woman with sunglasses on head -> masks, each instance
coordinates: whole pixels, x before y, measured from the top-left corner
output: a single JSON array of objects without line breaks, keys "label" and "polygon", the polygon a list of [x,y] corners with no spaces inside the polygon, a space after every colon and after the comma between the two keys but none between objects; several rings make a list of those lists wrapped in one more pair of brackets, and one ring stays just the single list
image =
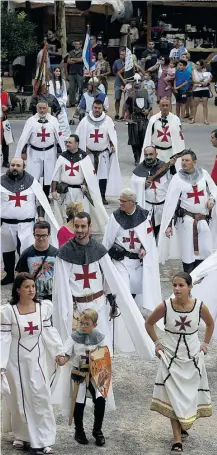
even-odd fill
[{"label": "woman with sunglasses on head", "polygon": [[204,124],[208,125],[208,100],[210,97],[210,84],[212,80],[212,76],[210,72],[207,71],[203,60],[201,60],[196,62],[196,68],[192,70],[193,92],[193,99],[192,110],[193,118],[190,123],[192,124],[195,123],[196,114],[197,112],[197,108],[202,98],[203,113],[204,119]]},{"label": "woman with sunglasses on head", "polygon": [[[51,400],[51,393],[50,384],[54,379],[56,371],[55,361],[57,354],[61,355],[63,349],[61,340],[57,331],[52,325],[52,304],[46,300],[39,301],[37,297],[34,277],[28,273],[17,274],[13,285],[11,302],[1,306],[1,376],[7,392],[5,396],[6,404],[3,408],[3,432],[4,430],[4,419],[7,415],[6,405],[10,415],[11,428],[7,428],[7,431],[12,431],[14,435],[13,449],[26,450],[30,444],[30,451],[32,455],[45,454],[52,454],[56,452],[50,446],[55,443],[56,431],[56,425]],[[50,364],[48,367],[47,358],[49,353]]]},{"label": "woman with sunglasses on head", "polygon": [[[208,309],[203,302],[191,297],[192,281],[191,276],[185,272],[179,272],[173,278],[173,286],[174,298],[167,299],[156,308],[147,319],[145,324],[147,332],[155,344],[155,351],[160,360],[160,363],[154,388],[151,409],[158,412],[166,417],[170,418],[174,439],[174,443],[171,449],[171,453],[182,453],[183,449],[182,440],[188,436],[188,431],[197,418],[212,416],[212,406],[204,360],[204,356],[208,351],[210,342],[214,328],[214,321]],[[164,336],[163,341],[158,339],[154,326],[161,318],[164,318]],[[206,328],[202,344],[198,337],[198,329],[201,318],[205,322]]]},{"label": "woman with sunglasses on head", "polygon": [[64,79],[62,77],[61,70],[58,66],[54,71],[51,77],[51,79],[49,83],[49,93],[57,98],[58,101],[61,107],[61,111],[57,118],[59,123],[60,130],[62,133],[65,141],[68,138],[71,133],[68,118],[66,106],[67,102],[67,94],[66,83]]}]

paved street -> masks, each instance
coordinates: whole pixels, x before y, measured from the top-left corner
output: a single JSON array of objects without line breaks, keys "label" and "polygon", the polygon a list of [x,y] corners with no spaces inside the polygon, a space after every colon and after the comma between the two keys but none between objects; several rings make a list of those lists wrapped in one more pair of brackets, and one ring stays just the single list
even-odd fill
[{"label": "paved street", "polygon": [[[95,447],[91,434],[93,417],[90,410],[86,408],[85,417],[85,426],[90,442],[89,447],[83,447],[75,443],[73,439],[73,429],[68,427],[66,421],[62,418],[58,409],[56,409],[57,423],[57,433],[56,452],[65,455],[74,453],[78,455],[87,454],[128,455],[169,455],[172,442],[169,420],[149,410],[153,387],[157,370],[158,360],[151,362],[141,362],[136,355],[128,356],[115,355],[113,366],[114,379],[113,383],[117,409],[115,413],[108,413],[105,419],[104,430],[106,441],[106,446],[100,449]],[[190,431],[190,436],[184,444],[184,454],[189,455],[217,455],[217,434],[216,427],[217,413],[216,409],[217,401],[216,369],[217,363],[217,343],[212,343],[206,361],[207,369],[214,406],[213,416],[211,418],[198,420]],[[214,129],[214,125],[207,126],[203,124],[188,125],[184,124],[183,128],[187,147],[191,147],[197,154],[199,164],[210,171],[215,157],[215,152],[210,143],[210,132]],[[129,181],[133,168],[133,159],[131,149],[127,144],[127,126],[123,123],[116,123],[119,143],[119,156],[121,169],[123,177],[123,187],[129,186]],[[179,262],[172,261],[161,268],[161,278],[163,297],[169,297],[171,290],[170,280],[175,271],[179,269]],[[11,447],[12,435],[3,435],[2,453],[6,455],[16,455]],[[11,121],[15,140],[17,141],[24,125],[24,121]],[[2,291],[3,302],[10,296],[10,287],[6,286]],[[110,201],[109,213],[117,207],[116,201]],[[14,157],[15,145],[10,147],[10,157]]]}]

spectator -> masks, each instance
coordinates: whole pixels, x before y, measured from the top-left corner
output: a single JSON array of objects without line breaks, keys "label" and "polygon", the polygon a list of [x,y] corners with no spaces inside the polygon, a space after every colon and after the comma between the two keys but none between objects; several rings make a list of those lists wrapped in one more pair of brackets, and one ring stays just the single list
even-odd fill
[{"label": "spectator", "polygon": [[[142,57],[143,58],[144,58],[146,62],[145,65],[145,69],[146,71],[153,67],[157,64],[158,58],[159,60],[160,55],[159,51],[155,49],[155,44],[153,41],[149,41],[146,51],[143,52]],[[156,83],[158,79],[158,73],[157,69],[153,71],[152,72],[152,78],[154,81]]]},{"label": "spectator", "polygon": [[180,60],[178,63],[175,75],[174,90],[176,101],[176,114],[182,121],[184,118],[185,106],[187,99],[187,92],[189,85],[190,77],[190,73],[186,70],[187,64],[186,60]]},{"label": "spectator", "polygon": [[120,48],[120,58],[116,60],[115,61],[112,68],[113,72],[115,75],[115,82],[114,86],[115,94],[115,110],[116,114],[115,116],[115,120],[119,120],[120,119],[119,114],[121,97],[122,95],[122,90],[120,86],[125,85],[125,81],[121,74],[120,75],[120,70],[124,69],[125,64],[126,50],[122,48]]},{"label": "spectator", "polygon": [[74,230],[74,219],[77,214],[77,213],[85,211],[82,203],[80,202],[70,202],[66,207],[67,224],[59,229],[57,236],[59,244],[59,248],[60,247],[66,243],[71,238],[75,237]]},{"label": "spectator", "polygon": [[184,118],[189,118],[191,121],[192,117],[192,108],[193,94],[192,89],[193,91],[192,75],[193,67],[195,66],[190,59],[190,55],[188,52],[184,54],[183,53],[182,60],[186,60],[187,64],[186,71],[188,71],[190,75],[189,86],[187,92],[187,100],[185,106],[185,114]]},{"label": "spectator", "polygon": [[34,224],[33,232],[35,239],[35,243],[23,251],[17,264],[15,269],[17,273],[23,272],[27,272],[31,273],[34,277],[36,281],[37,296],[40,300],[47,299],[52,300],[52,296],[53,278],[55,261],[56,257],[57,249],[50,245],[49,246],[50,228],[50,224],[45,221],[39,221]]},{"label": "spectator", "polygon": [[79,93],[80,92],[83,84],[83,66],[82,49],[82,45],[81,41],[77,40],[79,41],[74,41],[74,49],[69,52],[68,60],[67,62],[69,65],[69,104],[71,107],[75,106],[76,100],[76,94],[79,89]]},{"label": "spectator", "polygon": [[[171,104],[172,90],[172,88],[167,88],[166,84],[165,79],[167,75],[170,62],[169,58],[167,57],[161,57],[160,59],[160,63],[159,63],[153,68],[157,67],[158,69],[158,75],[157,94],[157,98],[158,102],[163,98],[166,96],[170,101],[170,105]],[[152,68],[149,69],[152,70]]]},{"label": "spectator", "polygon": [[123,24],[121,27],[120,32],[121,36],[120,41],[120,45],[121,49],[123,46],[123,48],[127,46],[128,42],[128,37],[130,30],[130,25],[128,24]]},{"label": "spectator", "polygon": [[[178,60],[179,58],[180,48],[183,44],[179,37],[176,37],[173,42],[173,48],[170,52],[169,57],[171,60]],[[185,47],[184,50],[183,54],[187,52],[187,50]],[[182,49],[183,51],[183,48]]]},{"label": "spectator", "polygon": [[[37,59],[36,62],[37,66],[36,73],[37,74],[39,67],[40,67],[43,53],[43,50],[46,42],[42,42],[40,45],[40,50],[37,55]],[[49,71],[50,71],[50,59],[49,54],[47,51],[46,62],[46,66]]]},{"label": "spectator", "polygon": [[139,38],[139,34],[138,29],[136,26],[137,25],[136,20],[132,19],[130,22],[130,30],[129,28],[130,40],[132,46]]},{"label": "spectator", "polygon": [[19,57],[15,58],[12,64],[13,66],[13,75],[14,85],[17,90],[17,92],[24,90],[25,80],[25,56],[17,56]]},{"label": "spectator", "polygon": [[[102,101],[104,110],[108,112],[109,106],[108,98],[104,92],[100,90],[99,81],[98,79],[94,77],[89,80],[87,86],[87,91],[82,95],[81,100],[79,105],[80,111],[80,119],[83,118],[84,114],[88,114],[92,109],[93,101],[98,100]],[[101,88],[104,88],[103,84]]]},{"label": "spectator", "polygon": [[62,54],[61,43],[56,37],[53,31],[52,30],[48,30],[47,34],[48,52],[50,59],[50,69],[52,73],[56,67],[59,66],[62,60]]},{"label": "spectator", "polygon": [[208,98],[210,97],[209,90],[210,83],[212,79],[211,73],[206,71],[205,65],[203,60],[201,60],[196,62],[196,68],[192,70],[193,92],[193,109],[192,107],[193,118],[190,123],[192,124],[195,123],[196,114],[198,105],[199,105],[200,99],[202,99],[203,111],[204,120],[204,124],[208,125]]},{"label": "spectator", "polygon": [[101,83],[104,85],[105,89],[105,93],[107,94],[108,90],[108,83],[107,78],[111,72],[111,69],[109,63],[106,61],[102,52],[99,52],[97,58],[98,58],[95,66],[96,70],[96,74],[100,79]]},{"label": "spectator", "polygon": [[147,72],[144,76],[144,79],[142,83],[141,88],[143,88],[147,90],[149,98],[149,107],[151,108],[150,115],[152,115],[153,111],[154,100],[155,90],[155,86],[154,82],[151,78],[151,74]]},{"label": "spectator", "polygon": [[187,50],[184,45],[184,41],[185,43],[184,39],[179,39],[178,44],[179,45],[178,50],[178,56],[177,54],[178,59],[181,59],[183,54],[184,54],[188,51]]},{"label": "spectator", "polygon": [[96,36],[95,35],[91,35],[90,38],[91,45],[93,54],[96,56],[98,55],[98,53],[102,51],[102,46],[99,45],[96,40]]},{"label": "spectator", "polygon": [[167,76],[165,77],[164,81],[166,85],[165,91],[166,89],[166,91],[171,88],[171,89],[173,88],[173,84],[175,77],[176,68],[175,67],[175,63],[172,59],[169,63],[167,72]]}]

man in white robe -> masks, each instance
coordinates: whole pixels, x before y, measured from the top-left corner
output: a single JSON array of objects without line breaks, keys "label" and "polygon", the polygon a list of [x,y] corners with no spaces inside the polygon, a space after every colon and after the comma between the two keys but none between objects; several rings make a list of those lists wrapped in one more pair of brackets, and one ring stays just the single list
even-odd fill
[{"label": "man in white robe", "polygon": [[17,248],[17,243],[19,238],[21,253],[34,243],[33,231],[33,227],[37,213],[37,209],[36,198],[42,206],[38,208],[39,214],[42,218],[45,212],[52,227],[57,234],[59,227],[55,219],[47,199],[40,184],[29,174],[24,169],[24,161],[20,158],[12,158],[9,170],[1,178],[1,183],[0,187],[1,195],[1,247],[3,255],[4,268],[7,274],[1,281],[2,286],[14,282],[15,252]]},{"label": "man in white robe", "polygon": [[181,160],[182,169],[174,176],[169,186],[164,207],[159,237],[159,252],[160,262],[164,263],[168,258],[181,258],[183,263],[183,270],[190,274],[195,267],[213,252],[213,240],[216,235],[217,225],[217,208],[216,204],[217,194],[217,189],[212,179],[206,170],[196,167],[196,162],[197,158],[195,154],[192,150],[184,150]]},{"label": "man in white robe", "polygon": [[[59,129],[59,125],[57,119],[48,113],[48,105],[46,101],[38,101],[37,108],[37,114],[28,119],[25,125],[17,146],[15,157],[23,157],[26,161],[26,170],[38,181],[42,176],[43,178],[44,191],[48,198],[50,189],[50,185],[57,158],[58,146],[61,153],[64,149],[64,143],[62,135]],[[27,145],[26,151],[23,155],[23,150]]]},{"label": "man in white robe", "polygon": [[[168,187],[172,177],[177,172],[174,165],[176,160],[174,158],[170,160],[168,164],[158,159],[158,154],[156,148],[150,145],[144,149],[144,161],[139,164],[134,170],[131,180],[131,187],[136,194],[137,202],[142,208],[148,210],[150,215],[154,231],[155,238],[157,239],[159,233],[164,204]],[[160,174],[155,179],[150,180],[156,173]]]},{"label": "man in white robe", "polygon": [[[158,154],[158,158],[163,161],[168,162],[172,156],[183,151],[185,148],[185,144],[180,119],[175,115],[170,112],[170,101],[165,97],[161,99],[159,104],[160,112],[154,115],[150,118],[145,137],[143,145],[143,149],[151,144],[155,146],[157,150]],[[178,160],[176,164],[176,168],[180,168],[180,160]],[[144,160],[142,156],[140,161]]]},{"label": "man in white robe", "polygon": [[80,148],[84,151],[90,154],[90,157],[93,163],[99,182],[100,191],[104,205],[107,205],[106,195],[110,197],[118,197],[121,189],[121,176],[117,151],[117,135],[115,130],[115,126],[111,118],[103,112],[103,105],[101,101],[97,100],[94,101],[92,110],[86,117],[82,119],[77,128],[76,133],[79,137]]},{"label": "man in white robe", "polygon": [[[94,230],[100,230],[103,234],[108,220],[108,216],[104,207],[102,201],[97,178],[91,161],[89,156],[79,148],[79,138],[76,134],[72,134],[68,139],[66,146],[66,151],[61,154],[58,159],[55,167],[52,179],[51,188],[52,196],[54,201],[55,213],[60,225],[64,224],[66,221],[66,206],[72,202],[82,202],[85,211],[91,214],[91,217],[94,221]],[[63,189],[64,193],[60,193]]]},{"label": "man in white robe", "polygon": [[[112,323],[109,319],[109,313],[111,317],[117,316],[117,309],[111,294],[117,295],[120,310],[125,323],[126,328],[138,353],[143,359],[150,360],[153,356],[153,346],[149,342],[147,334],[144,328],[144,321],[125,283],[113,264],[104,246],[96,242],[94,238],[90,237],[91,225],[91,219],[88,213],[82,212],[76,215],[74,223],[74,230],[76,237],[72,239],[60,248],[56,258],[54,275],[53,290],[53,321],[64,342],[71,333],[72,329],[78,327],[79,315],[84,309],[91,308],[96,310],[99,316],[98,323],[99,331],[105,335],[105,343],[112,352]],[[107,299],[112,308],[110,312],[109,307],[106,303]]]}]

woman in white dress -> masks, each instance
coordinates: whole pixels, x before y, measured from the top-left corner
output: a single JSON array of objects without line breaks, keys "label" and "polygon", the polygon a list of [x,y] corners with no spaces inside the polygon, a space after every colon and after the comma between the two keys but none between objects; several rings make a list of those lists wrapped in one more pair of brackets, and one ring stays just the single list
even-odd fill
[{"label": "woman in white dress", "polygon": [[[212,412],[211,400],[204,361],[204,357],[207,353],[209,343],[211,339],[214,327],[214,322],[212,317],[204,303],[191,297],[192,279],[190,275],[185,272],[179,272],[173,278],[173,291],[176,298],[166,300],[158,306],[146,320],[146,330],[155,344],[156,348],[156,354],[160,359],[160,363],[154,388],[151,409],[156,411],[165,416],[170,418],[174,437],[174,443],[170,453],[183,453],[182,440],[189,435],[186,430],[190,428],[193,423],[197,418],[211,416]],[[165,332],[162,343],[157,337],[154,326],[161,318],[164,318]],[[198,328],[201,318],[206,324],[204,340],[201,345],[198,336]]]},{"label": "woman in white dress", "polygon": [[52,75],[52,78],[49,83],[49,93],[55,96],[57,99],[61,107],[61,111],[57,118],[58,118],[59,126],[64,138],[64,140],[67,140],[71,133],[71,132],[68,119],[66,106],[67,102],[67,94],[66,83],[61,74],[61,70],[58,66],[54,71]]},{"label": "woman in white dress", "polygon": [[[54,379],[56,367],[55,361],[57,353],[62,352],[62,342],[57,331],[52,325],[51,317],[52,313],[52,303],[46,300],[39,302],[36,297],[35,279],[28,273],[22,273],[17,275],[13,285],[11,302],[1,307],[1,375],[3,380],[9,387],[5,396],[6,406],[3,406],[3,431],[12,431],[15,438],[12,446],[17,449],[26,449],[30,443],[31,453],[38,454],[38,453],[51,454],[56,452],[49,446],[55,444],[56,426],[51,400],[50,378],[52,373],[52,382]],[[4,417],[6,421],[7,410],[9,413],[8,421],[10,421],[8,428],[4,428]],[[47,359],[50,355],[50,371],[49,373]]]}]

